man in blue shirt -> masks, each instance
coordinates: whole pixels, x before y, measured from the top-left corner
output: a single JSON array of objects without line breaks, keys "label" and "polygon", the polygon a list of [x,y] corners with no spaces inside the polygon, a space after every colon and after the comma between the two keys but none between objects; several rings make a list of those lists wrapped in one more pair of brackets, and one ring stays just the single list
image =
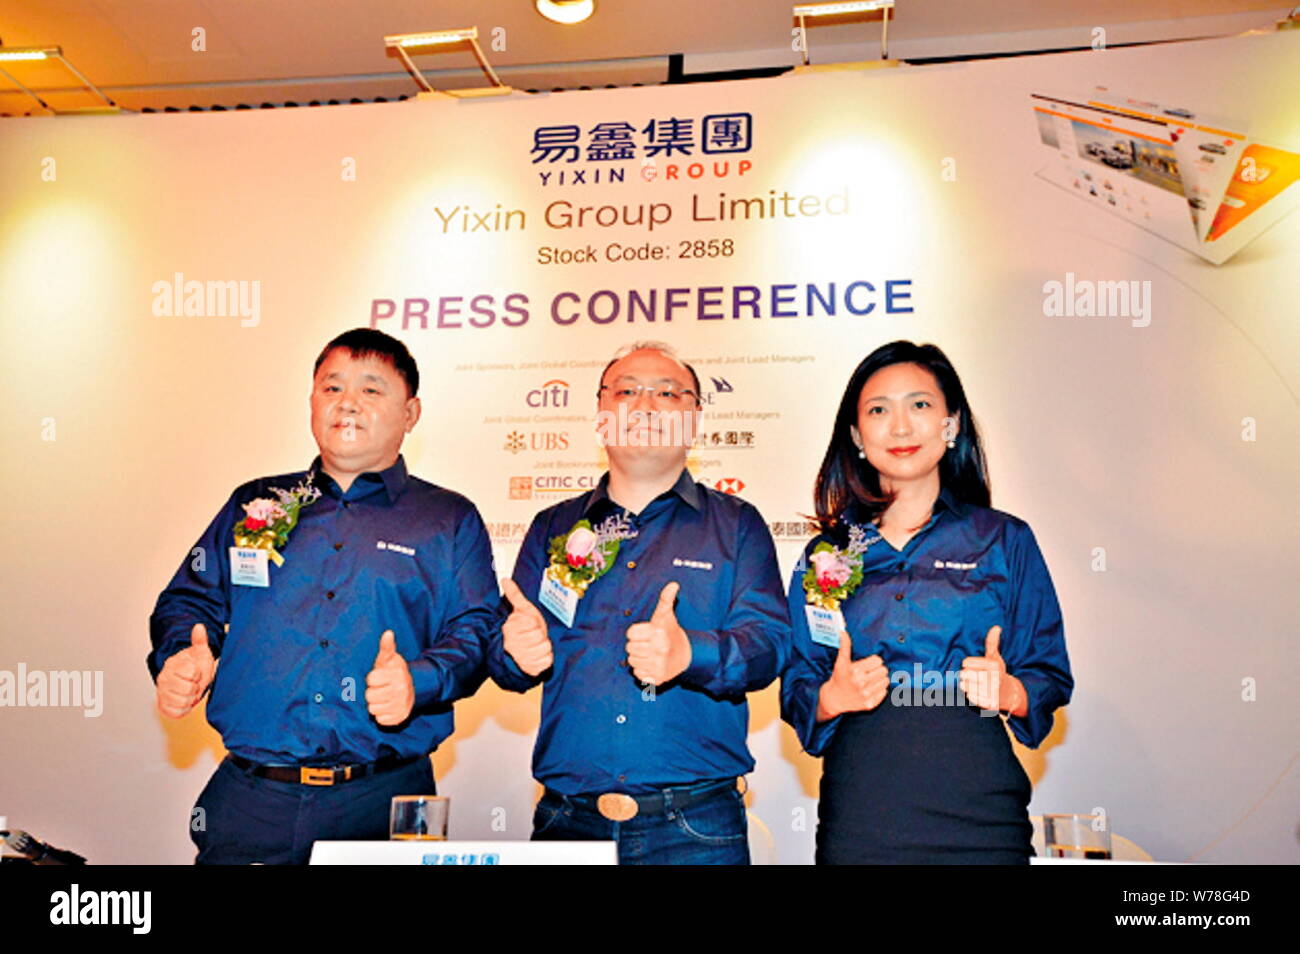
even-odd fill
[{"label": "man in blue shirt", "polygon": [[[305,863],[315,840],[385,838],[391,796],[435,791],[429,753],[453,732],[452,701],[472,694],[484,680],[483,657],[498,602],[490,545],[476,507],[460,495],[409,475],[399,451],[403,438],[419,420],[418,370],[404,344],[378,331],[357,328],[331,341],[317,360],[311,399],[312,430],[321,453],[307,471],[256,480],[237,488],[157,601],[150,623],[153,650],[147,659],[163,714],[183,717],[211,686],[207,715],[229,752],[200,796],[191,825],[200,863]],[[286,540],[270,534],[292,520],[296,502],[304,503]],[[297,487],[297,498],[276,494]]]},{"label": "man in blue shirt", "polygon": [[790,655],[790,626],[772,539],[755,507],[692,481],[684,465],[700,414],[698,377],[664,345],[643,342],[623,351],[605,368],[598,394],[599,424],[608,450],[609,470],[595,490],[547,509],[535,517],[521,549],[513,578],[502,583],[512,608],[488,652],[488,669],[501,687],[521,692],[544,683],[541,721],[533,759],[534,776],[546,787],[533,819],[535,840],[616,840],[621,863],[748,863],[747,822],[737,779],[755,765],[746,745],[748,714],[745,694],[771,684]]}]

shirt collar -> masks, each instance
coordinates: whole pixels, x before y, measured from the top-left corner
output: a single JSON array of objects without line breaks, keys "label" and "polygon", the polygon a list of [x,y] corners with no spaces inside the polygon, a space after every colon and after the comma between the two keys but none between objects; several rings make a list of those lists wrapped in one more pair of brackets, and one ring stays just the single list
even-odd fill
[{"label": "shirt collar", "polygon": [[958,518],[966,516],[970,509],[968,505],[959,500],[948,488],[944,487],[941,490],[934,507],[936,517],[940,509],[946,509]]},{"label": "shirt collar", "polygon": [[[700,492],[698,486],[691,477],[688,470],[683,469],[674,485],[657,500],[668,494],[674,494],[696,511],[701,510]],[[590,492],[583,506],[583,516],[589,518],[592,512],[600,508],[614,509],[618,506],[608,495],[609,472],[605,472],[597,487]]]},{"label": "shirt collar", "polygon": [[[351,486],[355,487],[358,481],[369,483],[379,482],[383,484],[389,503],[395,503],[405,488],[408,481],[408,475],[403,456],[399,454],[394,464],[379,472],[368,471],[358,475]],[[329,478],[328,482],[321,481],[320,486],[338,490],[338,484],[324,472],[322,459],[318,454],[310,466],[310,472]],[[340,497],[347,495],[339,493]]]}]

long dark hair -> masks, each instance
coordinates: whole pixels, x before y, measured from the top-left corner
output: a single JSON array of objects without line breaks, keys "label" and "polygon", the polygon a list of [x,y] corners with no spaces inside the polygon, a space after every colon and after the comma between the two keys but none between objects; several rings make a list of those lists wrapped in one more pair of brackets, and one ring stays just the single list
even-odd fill
[{"label": "long dark hair", "polygon": [[940,485],[963,503],[988,507],[991,501],[986,462],[974,416],[960,379],[948,358],[936,345],[899,340],[878,347],[859,364],[850,378],[838,410],[831,439],[817,477],[814,492],[817,522],[824,533],[834,533],[848,508],[854,503],[865,520],[877,519],[893,501],[893,496],[882,492],[878,473],[867,459],[859,458],[857,446],[853,442],[849,427],[857,425],[859,400],[864,386],[874,373],[894,364],[911,363],[926,369],[934,376],[944,396],[949,414],[960,419],[954,447],[947,450],[939,463]]}]

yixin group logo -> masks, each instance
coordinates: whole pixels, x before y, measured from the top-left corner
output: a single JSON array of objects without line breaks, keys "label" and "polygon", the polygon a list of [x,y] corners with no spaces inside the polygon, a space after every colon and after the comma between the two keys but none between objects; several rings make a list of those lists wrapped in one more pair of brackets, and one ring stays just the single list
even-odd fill
[{"label": "yixin group logo", "polygon": [[735,112],[688,116],[655,117],[634,123],[624,118],[613,118],[587,126],[571,123],[534,127],[529,153],[542,187],[601,185],[627,182],[630,170],[634,181],[677,181],[739,177],[751,172],[752,160],[738,157],[751,151],[753,144],[753,118],[750,112]]}]

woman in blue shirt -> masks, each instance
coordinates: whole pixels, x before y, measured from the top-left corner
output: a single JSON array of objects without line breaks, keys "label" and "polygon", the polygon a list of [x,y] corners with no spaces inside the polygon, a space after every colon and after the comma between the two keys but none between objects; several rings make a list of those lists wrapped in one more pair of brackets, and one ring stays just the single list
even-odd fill
[{"label": "woman in blue shirt", "polygon": [[815,487],[816,514],[822,531],[806,548],[789,590],[796,654],[781,683],[782,711],[811,755],[824,755],[817,838],[817,863],[1026,863],[1032,852],[1027,808],[1031,786],[1010,745],[999,711],[1021,743],[1034,748],[1049,734],[1054,710],[1068,702],[1073,688],[1060,611],[1046,565],[1026,522],[991,508],[985,461],[975,421],[960,381],[948,358],[935,346],[896,340],[875,350],[857,367],[847,386]]}]

